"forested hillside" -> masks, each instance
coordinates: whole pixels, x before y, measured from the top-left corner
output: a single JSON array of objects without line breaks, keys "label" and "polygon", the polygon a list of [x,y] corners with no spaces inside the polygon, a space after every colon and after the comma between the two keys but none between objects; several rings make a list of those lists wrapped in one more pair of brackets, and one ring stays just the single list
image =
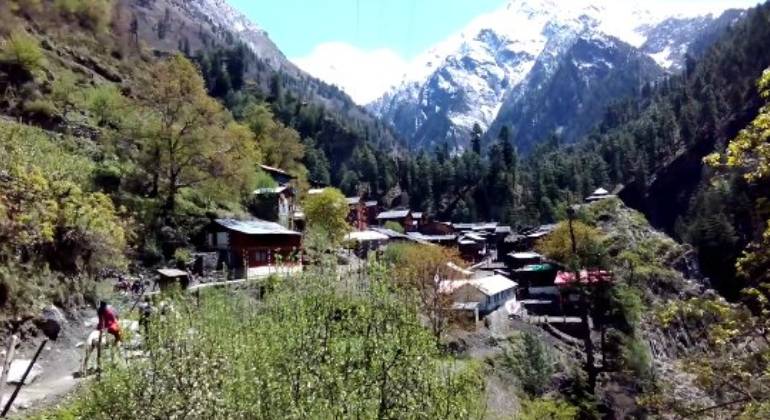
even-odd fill
[{"label": "forested hillside", "polygon": [[2,241],[2,308],[25,312],[32,305],[42,305],[41,293],[62,306],[76,305],[95,295],[88,280],[104,270],[125,268],[131,264],[172,260],[179,249],[185,249],[211,216],[245,214],[244,207],[257,184],[268,182],[258,168],[260,161],[288,168],[305,179],[304,148],[298,133],[280,122],[263,102],[255,101],[234,117],[220,102],[207,94],[206,82],[197,65],[180,54],[157,54],[140,42],[130,44],[131,27],[122,25],[122,5],[106,0],[59,2],[18,0],[0,4],[0,15],[6,24],[0,31],[0,114],[0,178],[4,194],[0,195],[0,237]]}]

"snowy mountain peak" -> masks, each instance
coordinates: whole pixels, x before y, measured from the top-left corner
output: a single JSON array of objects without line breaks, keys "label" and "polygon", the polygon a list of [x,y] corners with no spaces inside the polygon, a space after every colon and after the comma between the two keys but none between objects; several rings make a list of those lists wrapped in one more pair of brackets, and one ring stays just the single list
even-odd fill
[{"label": "snowy mountain peak", "polygon": [[[462,30],[427,51],[415,59],[401,82],[367,107],[390,124],[418,147],[446,141],[458,148],[465,148],[471,127],[477,123],[486,129],[492,125],[503,108],[516,110],[526,108],[527,104],[511,105],[510,101],[524,101],[532,94],[521,85],[543,90],[563,65],[562,58],[581,38],[601,49],[620,51],[624,53],[603,55],[619,62],[593,63],[583,62],[573,68],[581,73],[573,83],[585,83],[585,88],[606,78],[611,78],[613,65],[620,67],[634,63],[636,71],[644,69],[638,76],[658,74],[663,71],[679,71],[693,39],[707,29],[715,19],[709,15],[712,11],[695,8],[675,10],[649,7],[640,1],[594,0],[571,0],[567,2],[552,0],[510,0],[499,10],[475,18]],[[632,81],[621,78],[617,85],[627,90],[640,80]],[[532,74],[537,69],[537,81]]]}]

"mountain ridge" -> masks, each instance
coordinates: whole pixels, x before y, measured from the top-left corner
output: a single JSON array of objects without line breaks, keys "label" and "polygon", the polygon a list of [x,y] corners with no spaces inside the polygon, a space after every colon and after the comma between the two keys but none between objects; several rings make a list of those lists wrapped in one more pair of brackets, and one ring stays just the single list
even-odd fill
[{"label": "mountain ridge", "polygon": [[[579,2],[560,7],[550,0],[513,0],[497,12],[477,18],[463,31],[431,49],[418,59],[411,76],[405,77],[404,81],[367,106],[369,110],[387,122],[415,148],[427,148],[445,142],[458,151],[467,147],[472,126],[478,123],[484,130],[493,127],[487,138],[494,137],[501,126],[512,123],[498,118],[498,110],[517,106],[509,103],[510,93],[522,84],[537,62],[550,61],[555,68],[559,63],[558,56],[569,49],[573,40],[586,34],[598,34],[614,37],[649,56],[663,71],[654,71],[655,78],[640,81],[639,87],[666,73],[676,73],[683,68],[690,44],[699,38],[699,34],[711,31],[713,24],[724,30],[724,21],[711,14],[700,16],[678,13],[662,14],[642,9],[639,2],[624,9],[603,0]],[[608,94],[615,99],[629,91],[625,85],[620,91]],[[546,134],[559,128],[551,125],[545,130]],[[580,125],[589,126],[599,121],[589,120]],[[507,53],[500,55],[500,47]],[[524,145],[532,141],[525,138]],[[624,24],[633,20],[633,25]],[[609,103],[599,103],[603,107]]]}]

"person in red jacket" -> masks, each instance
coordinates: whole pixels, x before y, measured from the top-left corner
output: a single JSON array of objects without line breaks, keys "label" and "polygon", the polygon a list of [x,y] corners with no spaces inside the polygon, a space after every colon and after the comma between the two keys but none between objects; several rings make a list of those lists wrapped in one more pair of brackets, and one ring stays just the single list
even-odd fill
[{"label": "person in red jacket", "polygon": [[110,306],[105,301],[101,301],[98,310],[97,309],[98,321],[97,330],[102,331],[106,329],[108,333],[114,336],[116,340],[116,344],[121,342],[122,337],[120,327],[118,321],[118,316],[116,310]]}]

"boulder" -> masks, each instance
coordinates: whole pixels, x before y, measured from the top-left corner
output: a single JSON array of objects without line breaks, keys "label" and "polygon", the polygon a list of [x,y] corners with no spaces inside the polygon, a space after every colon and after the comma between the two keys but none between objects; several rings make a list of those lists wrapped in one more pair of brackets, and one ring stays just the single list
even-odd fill
[{"label": "boulder", "polygon": [[64,324],[66,324],[66,319],[59,308],[52,306],[48,306],[43,311],[41,316],[35,322],[38,328],[51,340],[56,340],[58,337]]},{"label": "boulder", "polygon": [[[27,368],[31,362],[31,359],[16,359],[11,362],[6,382],[10,384],[18,384]],[[31,384],[37,377],[43,373],[43,369],[36,363],[35,363],[25,381],[25,384]]]}]

